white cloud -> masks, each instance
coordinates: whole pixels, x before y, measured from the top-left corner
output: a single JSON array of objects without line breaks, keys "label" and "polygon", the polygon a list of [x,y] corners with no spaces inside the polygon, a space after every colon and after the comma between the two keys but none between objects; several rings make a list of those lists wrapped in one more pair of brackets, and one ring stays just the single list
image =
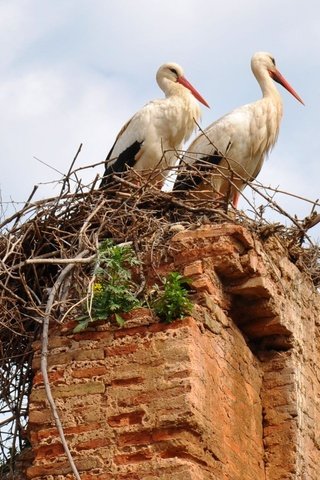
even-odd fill
[{"label": "white cloud", "polygon": [[[82,75],[81,80],[75,81],[71,72],[63,69],[54,71],[45,69],[32,73],[27,73],[19,78],[0,84],[0,111],[3,112],[0,118],[1,160],[2,165],[1,180],[2,196],[7,197],[12,193],[15,199],[21,201],[29,194],[34,183],[51,180],[58,177],[57,173],[38,163],[32,156],[35,156],[62,172],[66,172],[80,143],[84,143],[83,152],[78,160],[88,164],[103,161],[114,138],[124,121],[134,110],[125,90],[121,92],[121,85],[117,87],[116,94],[113,84],[96,75]],[[124,101],[119,103],[118,98],[119,94]],[[88,174],[94,178],[94,172]]]}]

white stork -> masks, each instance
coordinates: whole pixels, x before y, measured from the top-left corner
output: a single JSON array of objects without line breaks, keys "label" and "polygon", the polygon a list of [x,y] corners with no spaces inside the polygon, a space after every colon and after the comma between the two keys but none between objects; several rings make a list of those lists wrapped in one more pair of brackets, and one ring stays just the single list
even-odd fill
[{"label": "white stork", "polygon": [[[214,122],[201,133],[192,143],[185,154],[182,163],[186,166],[186,171],[179,174],[173,187],[174,191],[194,191],[196,196],[203,198],[226,199],[231,197],[233,205],[236,209],[240,194],[247,184],[256,178],[261,169],[266,156],[277,140],[282,114],[282,100],[273,80],[279,83],[285,88],[300,102],[304,104],[302,100],[276,68],[275,60],[271,54],[266,52],[258,52],[253,55],[251,62],[252,71],[262,89],[263,98],[257,101],[238,108]],[[206,173],[210,174],[206,178]]]},{"label": "white stork", "polygon": [[173,166],[177,159],[177,151],[181,149],[184,141],[188,139],[196,127],[196,123],[200,118],[201,113],[199,105],[196,99],[209,108],[207,103],[184,76],[183,69],[175,63],[168,63],[161,66],[158,70],[156,76],[157,83],[164,93],[166,98],[151,101],[135,114],[123,127],[119,133],[107,157],[105,172],[100,187],[108,186],[112,173],[120,174],[130,167],[138,171],[144,171],[150,174],[153,171]]}]

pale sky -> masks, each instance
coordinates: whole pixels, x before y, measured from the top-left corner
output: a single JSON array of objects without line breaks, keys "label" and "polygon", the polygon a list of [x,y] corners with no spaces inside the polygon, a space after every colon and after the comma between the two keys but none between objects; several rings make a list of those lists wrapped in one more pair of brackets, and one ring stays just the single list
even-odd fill
[{"label": "pale sky", "polygon": [[[284,115],[277,144],[257,179],[263,183],[314,200],[320,197],[320,160],[318,154],[320,139],[318,128],[320,124],[320,3],[316,0],[299,1],[295,0],[169,0],[0,0],[0,111],[1,169],[0,184],[3,206],[7,214],[12,213],[11,201],[24,202],[35,184],[40,184],[36,199],[54,194],[52,185],[47,183],[60,178],[59,174],[37,161],[34,156],[65,174],[80,143],[84,146],[77,163],[78,167],[103,161],[123,124],[148,101],[163,96],[155,81],[156,71],[161,64],[171,60],[182,65],[189,80],[211,105],[210,111],[203,107],[202,128],[234,108],[255,100],[261,96],[259,87],[250,70],[250,60],[253,53],[262,50],[271,52],[276,57],[277,67],[306,103],[305,108],[279,85],[284,104]],[[291,215],[305,216],[310,212],[310,205],[303,202],[278,196],[278,200]],[[88,184],[103,167],[84,172],[83,181]],[[240,206],[247,208],[244,201]]]}]

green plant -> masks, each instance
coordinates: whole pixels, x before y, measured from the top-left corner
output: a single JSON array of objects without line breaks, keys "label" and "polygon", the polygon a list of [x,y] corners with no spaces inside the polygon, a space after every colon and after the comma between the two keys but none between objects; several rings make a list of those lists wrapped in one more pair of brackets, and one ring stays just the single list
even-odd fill
[{"label": "green plant", "polygon": [[189,279],[183,276],[178,272],[170,272],[164,280],[164,285],[162,293],[155,300],[151,302],[155,312],[159,316],[161,320],[169,323],[176,319],[181,318],[190,313],[193,306],[188,293],[187,288],[190,283]]},{"label": "green plant", "polygon": [[114,245],[112,240],[108,239],[100,243],[97,254],[97,260],[92,281],[90,286],[88,299],[86,307],[86,313],[78,319],[79,323],[74,330],[76,333],[86,329],[89,323],[98,320],[102,320],[113,314],[119,326],[125,323],[120,313],[125,313],[140,305],[139,301],[136,297],[134,292],[137,286],[132,280],[131,275],[131,267],[138,265],[140,263],[131,247],[127,245]]}]

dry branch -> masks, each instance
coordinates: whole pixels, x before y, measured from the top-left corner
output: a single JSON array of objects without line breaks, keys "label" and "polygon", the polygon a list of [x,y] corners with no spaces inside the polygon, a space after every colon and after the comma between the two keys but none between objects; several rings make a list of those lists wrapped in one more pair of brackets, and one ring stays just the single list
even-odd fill
[{"label": "dry branch", "polygon": [[[71,272],[77,262],[73,261],[66,266],[59,275],[53,286],[48,299],[45,311],[45,316],[43,322],[42,342],[41,363],[41,370],[48,401],[59,433],[62,444],[73,472],[77,480],[81,480],[80,476],[66,441],[61,421],[52,395],[48,376],[47,365],[48,346],[49,324],[51,313],[55,299],[59,292],[59,290],[66,278]],[[86,250],[77,255],[74,260],[81,260],[89,252]]]}]

